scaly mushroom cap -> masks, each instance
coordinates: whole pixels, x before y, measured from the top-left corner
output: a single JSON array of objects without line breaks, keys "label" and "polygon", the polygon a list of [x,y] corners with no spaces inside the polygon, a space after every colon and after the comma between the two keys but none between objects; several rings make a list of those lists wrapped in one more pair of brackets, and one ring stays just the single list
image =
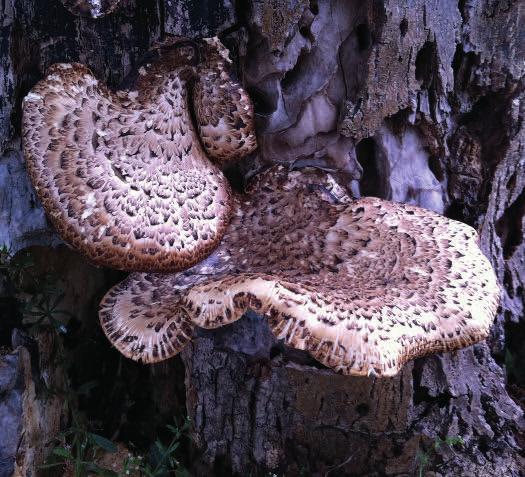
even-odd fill
[{"label": "scaly mushroom cap", "polygon": [[286,172],[280,167],[258,177],[246,196],[239,197],[237,212],[219,248],[204,262],[182,274],[158,275],[133,274],[111,290],[102,301],[100,312],[102,326],[112,343],[127,357],[145,362],[155,362],[172,356],[171,349],[178,351],[189,338],[191,327],[216,328],[238,320],[246,310],[251,309],[266,317],[274,334],[290,346],[307,351],[320,362],[344,374],[394,376],[408,360],[429,354],[463,348],[486,338],[497,309],[500,290],[490,263],[479,249],[477,233],[471,227],[422,208],[370,198],[343,203],[332,182],[318,172]]},{"label": "scaly mushroom cap", "polygon": [[220,165],[224,166],[247,155],[256,149],[257,143],[254,128],[254,110],[250,99],[244,90],[230,77],[227,67],[231,61],[228,55],[228,51],[217,38],[204,39],[205,45],[203,49],[203,65],[216,64],[215,68],[207,68],[198,75],[198,79],[193,90],[193,96],[196,106],[195,114],[199,125],[199,133],[205,150],[209,157]]},{"label": "scaly mushroom cap", "polygon": [[98,18],[106,15],[114,11],[117,6],[120,2],[120,0],[62,0],[63,5],[74,15],[93,18]]},{"label": "scaly mushroom cap", "polygon": [[204,74],[218,65],[198,65],[198,48],[188,42],[180,42],[158,48],[156,60],[140,69],[134,88],[114,93],[98,82],[88,68],[80,64],[58,64],[51,67],[47,77],[38,83],[25,98],[23,106],[24,150],[29,174],[46,212],[61,236],[97,264],[124,270],[165,272],[185,269],[200,261],[216,247],[225,231],[231,212],[231,190],[222,172],[208,160],[201,146],[191,113],[192,103],[189,99],[188,83],[198,71]]}]

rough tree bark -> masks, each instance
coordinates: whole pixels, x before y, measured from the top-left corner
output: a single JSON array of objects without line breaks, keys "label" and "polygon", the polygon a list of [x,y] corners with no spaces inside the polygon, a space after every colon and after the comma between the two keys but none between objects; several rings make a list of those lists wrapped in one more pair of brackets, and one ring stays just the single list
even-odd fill
[{"label": "rough tree bark", "polygon": [[[293,166],[315,165],[335,171],[338,179],[352,194],[371,195],[418,204],[474,225],[480,232],[484,249],[506,289],[491,341],[456,353],[422,359],[407,365],[397,378],[378,380],[335,375],[300,352],[287,349],[275,341],[263,320],[250,314],[232,326],[213,332],[202,331],[183,353],[187,413],[193,420],[192,436],[196,445],[193,468],[195,475],[254,475],[268,471],[289,475],[411,475],[418,470],[418,452],[428,454],[435,475],[518,476],[525,470],[516,437],[523,429],[522,412],[505,391],[505,374],[494,358],[502,355],[505,321],[521,321],[524,312],[525,250],[523,235],[525,216],[525,144],[523,94],[525,46],[523,2],[484,0],[459,1],[417,0],[268,0],[192,2],[185,0],[123,0],[116,13],[97,21],[74,18],[55,0],[0,0],[0,151],[0,242],[15,248],[58,243],[33,195],[23,168],[19,138],[20,100],[53,62],[81,60],[112,85],[118,85],[152,44],[168,33],[191,36],[220,34],[231,49],[239,74],[256,104],[260,150],[239,172],[247,176],[264,163],[280,162]],[[181,381],[180,361],[149,369],[146,384],[152,404],[142,418],[156,409],[167,415],[175,406],[167,381]],[[74,274],[79,282],[89,280],[84,301],[70,304],[90,334],[96,333],[94,303],[111,278],[86,265]],[[17,386],[4,385],[1,377],[27,366],[25,351],[21,348],[4,357],[0,369],[0,402],[6,402]],[[454,452],[445,445],[436,454],[431,448],[437,438],[460,435],[466,444]],[[19,423],[13,439],[20,439],[25,427]],[[100,340],[97,350],[109,345]]]},{"label": "rough tree bark", "polygon": [[8,353],[0,353],[0,418],[2,438],[0,445],[0,475],[36,475],[39,465],[43,463],[49,452],[48,442],[60,432],[66,418],[62,400],[59,396],[45,392],[44,387],[48,390],[64,387],[65,378],[62,367],[56,365],[57,356],[62,350],[55,333],[40,333],[37,339],[39,343],[15,331],[13,335],[13,345],[16,349]]},{"label": "rough tree bark", "polygon": [[[358,180],[362,193],[418,204],[468,222],[480,229],[484,246],[507,289],[494,333],[493,350],[502,345],[504,314],[519,319],[523,313],[523,254],[524,134],[520,99],[523,93],[523,13],[519,3],[399,1],[372,2],[342,1],[319,2],[254,1],[245,16],[248,39],[243,67],[245,82],[257,103],[262,161],[320,165],[336,169],[343,184],[353,191]],[[519,475],[521,471],[513,434],[522,413],[506,394],[503,376],[486,343],[457,353],[423,359],[407,366],[398,378],[382,380],[340,377],[298,362],[269,339],[260,340],[265,324],[256,320],[238,324],[236,331],[205,333],[182,354],[186,367],[187,407],[194,420],[197,443],[205,449],[203,461],[211,464],[223,458],[240,474],[257,465],[289,474],[334,472],[353,475],[412,474],[417,468],[416,452],[438,436],[455,435],[465,438],[464,452],[440,456],[440,472],[444,475]],[[252,343],[260,343],[255,354]]]}]

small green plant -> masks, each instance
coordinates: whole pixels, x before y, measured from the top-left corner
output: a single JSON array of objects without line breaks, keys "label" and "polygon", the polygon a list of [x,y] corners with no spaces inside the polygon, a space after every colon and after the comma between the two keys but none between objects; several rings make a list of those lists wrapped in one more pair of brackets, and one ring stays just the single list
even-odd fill
[{"label": "small green plant", "polygon": [[189,421],[187,418],[181,427],[174,425],[167,425],[166,427],[171,435],[169,444],[166,447],[159,439],[155,440],[152,458],[153,464],[148,463],[140,456],[133,456],[127,460],[124,467],[126,472],[135,472],[144,477],[162,477],[166,475],[174,475],[177,477],[191,477],[189,473],[180,462],[177,458],[177,452],[179,448],[181,440],[187,432],[189,428]]},{"label": "small green plant", "polygon": [[101,451],[106,452],[114,453],[118,450],[115,444],[102,436],[88,431],[81,427],[73,426],[61,434],[60,438],[72,442],[61,446],[54,447],[52,454],[56,458],[56,462],[44,465],[43,468],[62,466],[69,462],[72,466],[75,477],[85,477],[89,475],[95,475],[107,477],[118,477],[117,473],[102,467],[96,463],[97,456],[99,456]]},{"label": "small green plant", "polygon": [[[62,395],[70,412],[71,425],[52,440],[51,456],[41,468],[55,472],[61,467],[71,471],[74,477],[100,476],[105,477],[164,477],[170,475],[178,477],[192,477],[178,459],[180,451],[181,439],[186,435],[189,428],[189,420],[185,421],[182,426],[172,425],[166,426],[170,436],[167,446],[160,439],[156,440],[148,457],[130,454],[125,458],[116,444],[98,433],[96,428],[78,409],[78,396],[89,395],[92,389],[97,386],[97,382],[89,382],[74,390],[66,383],[66,389],[54,389],[46,388],[46,393]],[[15,254],[5,246],[0,246],[0,276],[9,289],[16,302],[16,308],[23,323],[30,331],[43,326],[52,328],[59,333],[66,333],[68,323],[74,316],[62,306],[65,295],[60,286],[60,279],[53,273],[39,273],[30,251],[22,251]],[[108,454],[119,453],[114,457],[121,469],[110,469],[101,464],[102,460]]]},{"label": "small green plant", "polygon": [[447,446],[452,449],[455,445],[464,445],[464,440],[459,436],[448,436],[443,439],[439,438],[441,437],[436,437],[430,449],[426,452],[421,450],[417,453],[418,468],[417,475],[419,477],[424,477],[426,470],[432,465],[436,458],[438,453],[443,446]]},{"label": "small green plant", "polygon": [[118,477],[117,473],[102,467],[96,462],[102,452],[117,453],[117,446],[106,438],[89,430],[88,425],[79,413],[75,411],[76,407],[73,402],[79,395],[88,395],[98,384],[93,381],[84,384],[75,391],[69,390],[64,393],[66,402],[71,412],[71,426],[54,439],[56,444],[52,451],[50,462],[42,466],[43,469],[69,465],[72,469],[74,477],[86,477],[92,475],[107,477]]},{"label": "small green plant", "polygon": [[34,262],[29,252],[27,251],[20,253],[16,258],[11,250],[5,245],[0,246],[0,271],[2,271],[16,288],[21,288],[24,273],[30,268],[34,266]]},{"label": "small green plant", "polygon": [[[170,440],[168,445],[164,445],[159,438],[155,441],[149,461],[142,456],[130,454],[122,463],[122,468],[118,470],[113,470],[103,467],[99,462],[104,453],[116,453],[118,449],[117,445],[110,440],[92,431],[89,424],[76,412],[72,411],[72,425],[55,439],[55,443],[50,460],[43,468],[68,467],[72,469],[74,477],[100,476],[105,477],[163,477],[169,475],[173,475],[177,477],[192,477],[180,462],[177,457],[178,452],[182,438],[186,435],[189,428],[189,422],[187,418],[181,427],[174,425],[167,425],[166,427],[170,434]],[[74,392],[67,393],[66,400],[69,404],[71,409],[76,409],[71,404],[71,400],[80,394],[88,395],[97,384],[96,382],[90,382],[83,385]]]},{"label": "small green plant", "polygon": [[39,292],[31,295],[28,300],[24,301],[21,306],[21,310],[23,317],[23,324],[33,327],[44,325],[50,325],[58,332],[64,334],[67,332],[67,325],[73,317],[72,313],[60,307],[65,295],[59,288],[51,284],[43,286]]},{"label": "small green plant", "polygon": [[59,333],[66,333],[68,323],[74,317],[71,313],[60,306],[64,299],[64,294],[59,285],[58,277],[51,273],[38,274],[34,272],[35,263],[29,251],[24,251],[14,255],[10,249],[3,245],[0,249],[0,270],[8,280],[18,305],[18,309],[22,317],[22,323],[31,329],[41,326],[50,325]]}]

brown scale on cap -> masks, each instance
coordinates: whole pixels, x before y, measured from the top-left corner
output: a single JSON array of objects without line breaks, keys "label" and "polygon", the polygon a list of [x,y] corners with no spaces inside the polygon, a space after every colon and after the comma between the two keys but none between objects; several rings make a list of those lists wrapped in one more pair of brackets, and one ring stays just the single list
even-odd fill
[{"label": "brown scale on cap", "polygon": [[195,112],[203,145],[208,155],[222,166],[246,156],[256,148],[257,143],[253,126],[254,120],[254,112],[252,103],[246,92],[230,79],[227,67],[231,61],[226,50],[216,38],[204,40],[208,47],[203,49],[203,64],[210,63],[220,65],[214,69],[208,69],[200,74],[193,90],[193,96],[196,107]]},{"label": "brown scale on cap", "polygon": [[[140,68],[137,80],[131,89],[113,92],[95,78],[88,68],[80,64],[58,64],[51,67],[46,78],[40,81],[25,98],[23,106],[23,139],[27,168],[38,195],[50,219],[63,239],[71,244],[97,264],[122,270],[167,272],[185,269],[200,261],[217,246],[226,229],[232,210],[231,189],[220,169],[209,161],[201,145],[197,131],[198,126],[193,124],[189,89],[194,79],[205,85],[213,71],[224,71],[224,48],[218,41],[188,42],[172,41],[155,50],[156,60]],[[245,117],[246,96],[241,87],[226,76],[212,79],[212,88],[225,86],[230,95],[229,111],[241,108],[241,116]],[[239,145],[240,154],[233,154],[236,158],[256,148],[254,141],[250,147]],[[236,143],[239,131],[226,129],[218,140],[232,132],[231,143]],[[214,60],[203,63],[198,60],[206,55]],[[251,115],[246,121],[247,129],[253,128]],[[221,115],[212,105],[210,110],[217,116]],[[224,96],[221,107],[229,101]]]},{"label": "brown scale on cap", "polygon": [[120,0],[61,0],[64,6],[74,15],[86,17],[97,18],[104,16],[114,11],[120,2]]},{"label": "brown scale on cap", "polygon": [[[489,262],[479,249],[477,233],[469,226],[417,207],[370,198],[353,201],[344,198],[329,177],[317,172],[287,172],[281,168],[275,168],[258,177],[244,196],[237,197],[237,212],[220,246],[208,259],[184,273],[167,275],[133,274],[110,291],[101,303],[100,315],[102,325],[112,343],[127,357],[145,362],[156,362],[174,354],[188,341],[193,326],[216,328],[238,320],[246,310],[251,309],[266,317],[274,334],[290,346],[307,351],[322,363],[344,374],[386,376],[395,375],[407,361],[424,355],[466,347],[486,338],[498,306],[500,290]],[[151,343],[164,343],[164,354],[153,351]],[[129,345],[127,335],[133,332],[134,345]],[[168,342],[175,353],[168,352]]]}]

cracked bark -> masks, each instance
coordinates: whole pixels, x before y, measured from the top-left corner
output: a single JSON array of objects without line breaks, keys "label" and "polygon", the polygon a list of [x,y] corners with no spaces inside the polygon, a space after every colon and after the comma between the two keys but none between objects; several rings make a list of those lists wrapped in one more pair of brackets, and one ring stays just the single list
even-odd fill
[{"label": "cracked bark", "polygon": [[[262,348],[241,347],[267,331],[263,322],[245,318],[227,331],[203,332],[182,355],[186,368],[187,406],[194,423],[194,435],[201,450],[202,474],[232,469],[240,474],[263,468],[289,475],[412,475],[418,470],[417,453],[427,451],[438,436],[463,436],[466,445],[459,453],[444,448],[431,467],[440,475],[521,475],[524,468],[513,437],[522,427],[522,412],[506,393],[504,373],[490,354],[502,350],[504,316],[518,321],[523,314],[523,189],[525,180],[523,158],[523,67],[524,46],[517,35],[501,35],[502,24],[512,33],[524,27],[520,5],[510,2],[507,8],[488,2],[457,3],[420,0],[409,5],[394,1],[374,2],[341,1],[311,2],[273,0],[254,2],[244,18],[249,32],[243,71],[246,84],[257,104],[261,162],[282,162],[294,165],[312,164],[337,170],[341,183],[356,193],[355,182],[360,182],[360,193],[413,203],[436,210],[479,227],[484,247],[507,290],[490,345],[483,344],[455,353],[421,359],[407,366],[398,377],[388,380],[340,377],[320,368],[299,353],[285,350],[272,340]],[[244,415],[243,426],[236,424],[238,414]],[[494,14],[485,15],[491,5]],[[336,143],[337,154],[330,153]]]},{"label": "cracked bark", "polygon": [[[479,228],[483,246],[506,290],[491,341],[457,353],[421,359],[406,366],[398,377],[386,380],[341,377],[321,367],[306,355],[277,344],[263,321],[251,314],[230,327],[212,332],[202,331],[181,355],[185,368],[186,407],[193,421],[194,475],[255,475],[268,471],[288,475],[411,475],[418,469],[417,452],[429,451],[437,436],[457,435],[465,439],[465,446],[453,452],[444,446],[432,460],[431,469],[438,475],[521,475],[524,469],[514,436],[522,430],[522,412],[506,393],[504,373],[491,354],[500,355],[504,342],[504,320],[520,321],[524,313],[525,247],[523,243],[525,178],[523,113],[523,41],[517,33],[523,30],[523,6],[521,2],[416,0],[410,3],[391,0],[251,0],[247,2],[214,1],[210,2],[123,0],[117,12],[100,20],[75,19],[55,0],[0,1],[0,151],[0,241],[18,250],[31,245],[54,245],[59,242],[47,224],[25,176],[19,147],[20,99],[55,61],[83,61],[113,86],[120,83],[154,42],[167,33],[191,36],[219,34],[232,50],[239,74],[256,104],[260,154],[242,166],[241,174],[249,175],[264,163],[278,162],[297,166],[314,165],[336,171],[338,179],[350,192],[410,202],[434,209]],[[128,383],[149,404],[133,415],[144,427],[176,412],[175,383],[182,379],[179,360],[132,374],[134,364],[119,364],[136,379]],[[96,336],[96,316],[92,305],[106,286],[108,273],[85,266],[74,273],[79,284],[88,279],[84,300],[69,305],[72,312],[82,315],[84,339]],[[96,341],[93,356],[114,356],[105,341]],[[47,260],[59,260],[65,252],[60,249]],[[72,271],[82,260],[78,257],[70,261]],[[13,362],[5,370],[19,366]]]}]

